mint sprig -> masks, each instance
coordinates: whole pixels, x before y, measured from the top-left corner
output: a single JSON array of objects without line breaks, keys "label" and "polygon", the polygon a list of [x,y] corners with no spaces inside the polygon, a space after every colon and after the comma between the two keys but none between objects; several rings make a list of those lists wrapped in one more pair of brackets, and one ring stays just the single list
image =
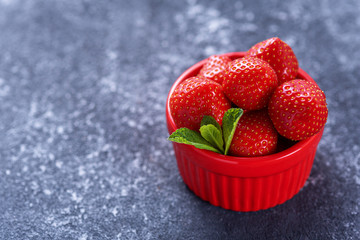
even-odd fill
[{"label": "mint sprig", "polygon": [[243,110],[239,108],[231,108],[224,114],[223,121],[223,133],[225,144],[225,148],[224,155],[227,155],[229,149],[236,129],[236,127],[240,118],[243,114]]},{"label": "mint sprig", "polygon": [[200,133],[202,137],[206,140],[213,146],[217,148],[222,153],[224,152],[224,148],[223,147],[224,143],[222,135],[218,128],[211,124],[209,124],[200,127]]},{"label": "mint sprig", "polygon": [[207,141],[197,132],[193,130],[191,130],[187,128],[180,128],[173,132],[168,139],[169,140],[174,142],[186,144],[195,146],[196,148],[209,150],[214,152],[221,153],[219,150]]},{"label": "mint sprig", "polygon": [[209,150],[218,153],[222,154],[227,155],[234,135],[235,130],[239,120],[243,113],[243,110],[239,108],[230,108],[224,115],[222,128],[220,125],[213,117],[209,116],[204,116],[201,122],[200,133],[196,131],[185,128],[181,128],[172,133],[168,139],[169,140],[174,142],[192,145],[196,147],[196,148]]}]

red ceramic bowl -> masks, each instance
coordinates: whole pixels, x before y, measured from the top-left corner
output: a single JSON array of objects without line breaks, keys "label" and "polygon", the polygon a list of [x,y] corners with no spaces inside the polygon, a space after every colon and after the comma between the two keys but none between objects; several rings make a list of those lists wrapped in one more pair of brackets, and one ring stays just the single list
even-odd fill
[{"label": "red ceramic bowl", "polygon": [[[270,208],[282,203],[293,197],[302,188],[310,173],[316,152],[317,146],[321,138],[323,132],[323,128],[319,133],[305,140],[301,141],[282,151],[274,154],[260,157],[242,157],[226,156],[209,151],[198,149],[192,146],[178,143],[173,143],[176,158],[179,171],[186,185],[198,196],[202,199],[216,206],[236,211],[255,211]],[[167,125],[169,134],[173,133],[177,128],[170,114],[169,99],[176,86],[189,77],[197,75],[205,60],[203,60],[194,65],[184,72],[176,81],[169,92],[166,104],[166,113]],[[310,81],[314,81],[308,74],[300,68],[297,78],[304,79]],[[224,54],[233,59],[239,58],[244,56],[244,51]]]}]

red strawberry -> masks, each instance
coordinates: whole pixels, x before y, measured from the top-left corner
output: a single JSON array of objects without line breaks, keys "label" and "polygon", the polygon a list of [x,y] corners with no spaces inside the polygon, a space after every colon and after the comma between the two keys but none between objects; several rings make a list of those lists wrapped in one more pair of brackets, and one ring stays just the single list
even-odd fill
[{"label": "red strawberry", "polygon": [[235,60],[230,63],[223,77],[224,79],[222,84],[227,97],[239,107],[248,110],[256,110],[264,108],[267,104],[272,93],[278,85],[277,77],[274,71],[267,62],[255,57],[247,57],[245,58],[240,58]]},{"label": "red strawberry", "polygon": [[275,71],[278,77],[279,83],[280,84],[287,81],[295,79],[297,75],[299,66],[298,61],[291,47],[280,39],[275,37],[263,41],[255,45],[247,52],[246,56],[251,56],[260,58],[268,62]]},{"label": "red strawberry", "polygon": [[170,111],[175,123],[178,128],[185,127],[197,131],[199,130],[201,121],[204,115],[208,115],[214,117],[217,122],[221,124],[224,113],[231,107],[231,103],[225,96],[221,85],[211,80],[201,77],[192,77],[187,79],[183,82],[175,89],[170,98]]},{"label": "red strawberry", "polygon": [[277,147],[278,134],[275,129],[265,109],[259,111],[251,111],[243,114],[239,121],[236,129],[234,135],[230,148],[230,154],[237,156],[258,156],[270,154],[275,152]]},{"label": "red strawberry", "polygon": [[303,140],[317,133],[326,123],[328,112],[325,95],[321,89],[316,84],[316,83],[299,79],[298,79],[283,83],[276,89],[269,102],[268,111],[275,127],[280,134],[285,137],[292,140]]},{"label": "red strawberry", "polygon": [[229,57],[221,55],[213,55],[208,58],[206,63],[203,66],[199,73],[199,75],[217,82],[221,84],[222,79],[220,78],[220,74],[225,70],[228,64],[231,60]]}]

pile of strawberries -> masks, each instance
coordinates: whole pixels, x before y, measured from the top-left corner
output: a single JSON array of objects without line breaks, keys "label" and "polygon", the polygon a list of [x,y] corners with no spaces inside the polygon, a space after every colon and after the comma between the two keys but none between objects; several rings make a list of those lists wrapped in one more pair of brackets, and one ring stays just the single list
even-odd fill
[{"label": "pile of strawberries", "polygon": [[256,44],[247,51],[245,57],[236,59],[231,59],[225,55],[216,55],[209,57],[197,76],[191,77],[182,82],[174,91],[170,97],[170,111],[177,128],[187,128],[199,132],[203,116],[212,116],[221,126],[224,113],[233,107],[243,109],[244,113],[237,124],[229,150],[230,154],[236,156],[258,156],[270,154],[277,151],[278,140],[280,135],[293,141],[303,140],[312,136],[320,131],[326,122],[328,113],[325,95],[315,82],[301,79],[297,79],[299,66],[297,59],[291,47],[280,39],[275,37]]}]

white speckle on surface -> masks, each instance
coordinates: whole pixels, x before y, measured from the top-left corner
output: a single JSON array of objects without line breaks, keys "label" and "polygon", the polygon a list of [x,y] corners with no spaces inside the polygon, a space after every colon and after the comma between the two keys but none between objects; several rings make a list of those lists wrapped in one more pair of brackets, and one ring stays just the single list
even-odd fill
[{"label": "white speckle on surface", "polygon": [[207,56],[209,56],[213,55],[218,54],[216,48],[213,46],[206,46],[204,50],[204,54]]},{"label": "white speckle on surface", "polygon": [[36,114],[38,107],[37,102],[33,101],[32,101],[30,105],[30,107],[29,116],[34,117],[35,113]]},{"label": "white speckle on surface", "polygon": [[[355,172],[358,173],[354,175],[354,179],[356,184],[359,185],[360,185],[360,152],[354,157],[354,161],[353,159],[351,166],[352,165],[355,170]],[[355,151],[359,151],[360,147],[359,145],[353,147]]]},{"label": "white speckle on surface", "polygon": [[99,152],[97,151],[93,151],[95,152],[90,153],[85,157],[89,159],[97,158],[99,156]]},{"label": "white speckle on surface", "polygon": [[215,20],[210,20],[208,23],[208,28],[210,33],[213,33],[220,30],[221,29],[225,26],[229,24],[228,20],[226,19],[213,19]]},{"label": "white speckle on surface", "polygon": [[247,12],[246,15],[246,19],[249,21],[253,21],[255,18],[255,14],[252,12]]},{"label": "white speckle on surface", "polygon": [[59,220],[53,221],[51,225],[55,227],[59,227],[64,226],[70,223],[70,219],[66,218],[68,219],[64,218],[63,220]]},{"label": "white speckle on surface", "polygon": [[51,195],[52,193],[52,191],[48,189],[44,189],[43,191],[45,195]]},{"label": "white speckle on surface", "polygon": [[78,195],[77,192],[70,190],[66,191],[71,194],[71,200],[77,203],[80,203],[82,201],[83,197]]},{"label": "white speckle on surface", "polygon": [[63,162],[61,161],[57,161],[56,160],[55,165],[57,168],[62,168],[63,164]]},{"label": "white speckle on surface", "polygon": [[78,239],[79,240],[87,240],[88,239],[88,235],[85,233],[81,235]]},{"label": "white speckle on surface", "polygon": [[131,163],[132,168],[137,169],[140,167],[140,159],[138,158],[134,158],[132,162]]},{"label": "white speckle on surface", "polygon": [[275,33],[279,30],[279,26],[278,25],[274,25],[272,24],[270,25],[269,26],[269,31],[273,33]]},{"label": "white speckle on surface", "polygon": [[110,60],[114,60],[117,59],[118,56],[117,51],[109,50],[106,51],[107,56]]},{"label": "white speckle on surface", "polygon": [[101,78],[100,83],[102,84],[103,88],[103,89],[107,89],[103,91],[107,92],[105,91],[107,90],[109,92],[116,92],[117,88],[117,84],[112,75],[111,75],[109,76],[108,76]]},{"label": "white speckle on surface", "polygon": [[243,31],[248,32],[255,32],[258,28],[256,24],[250,23],[244,23],[240,25],[239,24],[239,28]]},{"label": "white speckle on surface", "polygon": [[111,213],[112,213],[114,217],[116,217],[118,213],[118,207],[114,207],[111,211]]},{"label": "white speckle on surface", "polygon": [[79,176],[83,176],[87,173],[86,172],[84,168],[84,166],[80,165],[82,166],[79,166],[78,172]]},{"label": "white speckle on surface", "polygon": [[[230,39],[232,32],[230,29],[230,22],[227,16],[222,14],[220,11],[215,8],[195,3],[187,5],[189,6],[185,14],[176,14],[174,18],[179,26],[179,31],[182,32],[186,39],[194,45],[199,45],[205,43],[207,44],[212,43],[219,45],[220,44],[222,48],[218,48],[216,52],[225,52],[227,48],[230,43]],[[192,28],[195,23],[198,29],[195,35],[188,34],[189,28]],[[189,18],[193,24],[189,24]],[[241,27],[243,23],[238,26]]]},{"label": "white speckle on surface", "polygon": [[103,145],[101,149],[101,151],[106,152],[110,150],[111,149],[111,145],[107,143]]},{"label": "white speckle on surface", "polygon": [[8,95],[10,91],[10,87],[9,86],[5,84],[5,80],[1,78],[0,79],[0,97],[4,97]]},{"label": "white speckle on surface", "polygon": [[5,6],[11,5],[12,4],[16,2],[18,0],[0,0],[0,4],[1,4]]},{"label": "white speckle on surface", "polygon": [[144,221],[146,222],[148,219],[148,217],[146,213],[143,213]]},{"label": "white speckle on surface", "polygon": [[357,185],[360,185],[360,176],[355,175],[354,178]]},{"label": "white speckle on surface", "polygon": [[304,185],[305,187],[309,184],[313,185],[317,185],[319,182],[324,180],[324,176],[320,175],[312,176],[311,174],[308,179],[305,183]]},{"label": "white speckle on surface", "polygon": [[43,157],[46,153],[45,154],[46,150],[47,149],[42,148],[44,147],[39,144],[38,144],[34,147],[33,152],[33,156],[37,158]]},{"label": "white speckle on surface", "polygon": [[291,46],[295,45],[296,41],[296,38],[293,36],[287,36],[283,38],[283,41],[287,43],[287,44]]},{"label": "white speckle on surface", "polygon": [[36,181],[32,181],[30,184],[30,188],[34,191],[37,192],[38,188],[39,190],[39,185]]},{"label": "white speckle on surface", "polygon": [[199,15],[204,13],[204,9],[203,6],[199,5],[196,5],[192,4],[187,13],[190,18],[193,18],[198,16]]},{"label": "white speckle on surface", "polygon": [[218,10],[214,8],[209,8],[208,11],[208,15],[211,17],[215,18],[220,16],[220,14],[219,10]]},{"label": "white speckle on surface", "polygon": [[146,24],[145,20],[140,18],[136,18],[135,20],[135,24],[140,28],[144,27]]},{"label": "white speckle on surface", "polygon": [[49,152],[48,156],[51,161],[53,161],[55,158],[54,154],[50,153]]},{"label": "white speckle on surface", "polygon": [[121,190],[121,196],[128,196],[128,191],[124,186]]},{"label": "white speckle on surface", "polygon": [[41,172],[45,172],[46,170],[46,166],[44,165],[40,165],[40,168]]},{"label": "white speckle on surface", "polygon": [[64,132],[65,131],[63,126],[58,126],[57,129],[57,133],[59,134],[63,134]]},{"label": "white speckle on surface", "polygon": [[7,169],[6,172],[5,170],[6,175],[10,175],[11,173],[11,171]]},{"label": "white speckle on surface", "polygon": [[21,144],[20,147],[20,153],[24,153],[26,149],[26,146],[23,144]]},{"label": "white speckle on surface", "polygon": [[33,127],[36,129],[40,129],[44,126],[43,125],[40,121],[35,119],[33,122]]},{"label": "white speckle on surface", "polygon": [[128,120],[127,122],[129,126],[133,128],[136,127],[136,122],[133,120]]},{"label": "white speckle on surface", "polygon": [[155,157],[159,157],[164,153],[160,150],[154,150],[153,153]]},{"label": "white speckle on surface", "polygon": [[278,19],[283,21],[288,19],[288,16],[286,12],[277,12],[276,16],[277,16]]},{"label": "white speckle on surface", "polygon": [[55,116],[52,110],[48,110],[44,113],[43,117],[44,115],[44,118],[51,119],[55,117]]}]

